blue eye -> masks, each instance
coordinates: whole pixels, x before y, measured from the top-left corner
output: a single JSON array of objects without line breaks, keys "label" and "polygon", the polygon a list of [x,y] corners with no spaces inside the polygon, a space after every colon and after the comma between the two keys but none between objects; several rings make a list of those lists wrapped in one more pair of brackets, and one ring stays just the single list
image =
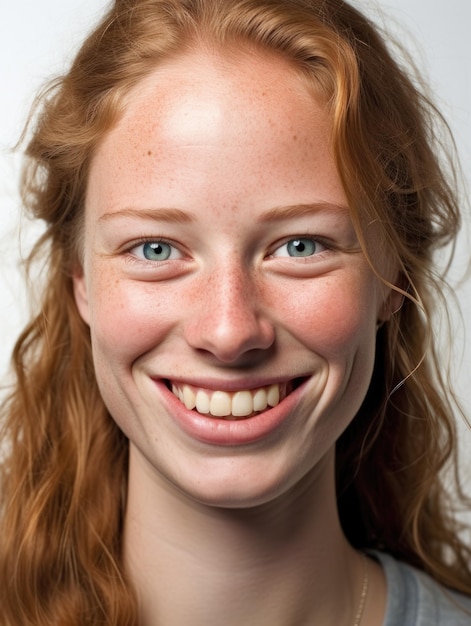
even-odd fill
[{"label": "blue eye", "polygon": [[278,248],[273,254],[273,256],[278,257],[282,256],[295,257],[299,258],[312,256],[322,251],[326,248],[313,238],[301,237],[290,240]]},{"label": "blue eye", "polygon": [[161,261],[166,260],[170,258],[171,252],[171,246],[163,242],[148,242],[143,245],[143,254],[146,259],[151,260]]},{"label": "blue eye", "polygon": [[180,252],[168,242],[156,240],[157,241],[152,241],[144,242],[132,248],[130,252],[140,259],[151,261],[161,261],[172,260],[177,258],[181,258]]}]

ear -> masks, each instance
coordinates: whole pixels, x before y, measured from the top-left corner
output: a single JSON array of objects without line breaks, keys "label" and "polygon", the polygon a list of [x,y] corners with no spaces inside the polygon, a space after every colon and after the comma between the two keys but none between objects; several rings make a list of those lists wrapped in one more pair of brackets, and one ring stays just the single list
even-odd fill
[{"label": "ear", "polygon": [[378,314],[378,322],[382,323],[387,321],[396,313],[400,310],[403,304],[405,295],[401,287],[391,287],[386,297],[381,306],[380,310]]},{"label": "ear", "polygon": [[82,268],[78,268],[74,272],[72,277],[75,302],[80,315],[84,322],[89,325],[90,321],[88,294],[85,276]]}]

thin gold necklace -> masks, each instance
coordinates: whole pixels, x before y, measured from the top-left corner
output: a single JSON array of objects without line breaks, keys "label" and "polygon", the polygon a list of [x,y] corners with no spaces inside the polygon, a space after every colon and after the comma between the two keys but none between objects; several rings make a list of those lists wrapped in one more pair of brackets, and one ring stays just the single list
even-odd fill
[{"label": "thin gold necklace", "polygon": [[363,614],[367,597],[369,584],[368,569],[368,561],[367,557],[363,553],[364,573],[360,602],[358,608],[353,626],[360,626],[360,624]]}]

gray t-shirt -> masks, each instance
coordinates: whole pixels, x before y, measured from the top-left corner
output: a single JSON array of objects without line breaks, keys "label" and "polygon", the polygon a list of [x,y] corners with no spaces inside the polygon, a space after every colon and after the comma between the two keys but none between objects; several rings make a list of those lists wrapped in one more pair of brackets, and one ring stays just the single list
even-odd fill
[{"label": "gray t-shirt", "polygon": [[462,595],[449,591],[425,574],[408,565],[398,561],[389,555],[379,552],[375,552],[371,555],[378,560],[382,566],[386,577],[388,592],[385,620],[383,626],[471,626],[471,597]]}]

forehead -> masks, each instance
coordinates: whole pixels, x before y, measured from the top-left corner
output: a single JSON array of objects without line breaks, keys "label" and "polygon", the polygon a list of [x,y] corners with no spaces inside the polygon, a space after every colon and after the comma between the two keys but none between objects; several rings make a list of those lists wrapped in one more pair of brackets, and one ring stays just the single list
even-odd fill
[{"label": "forehead", "polygon": [[193,142],[219,140],[223,131],[230,141],[235,135],[245,133],[244,140],[255,139],[269,124],[275,140],[280,138],[280,130],[298,132],[308,137],[314,123],[327,124],[327,106],[307,86],[307,80],[297,71],[292,63],[274,54],[244,51],[226,53],[204,50],[198,50],[166,61],[155,68],[153,72],[137,84],[127,95],[123,105],[123,114],[117,125],[106,135],[102,145],[118,141],[127,141],[132,147],[143,135],[138,133],[158,135],[161,142],[170,141]]},{"label": "forehead", "polygon": [[[312,98],[307,89],[307,82],[291,62],[274,53],[243,49],[235,51],[229,51],[200,49],[169,59],[158,66],[129,93],[125,107],[125,119],[131,117],[140,107],[145,99],[152,97],[160,113],[183,110],[190,98],[192,105],[197,97],[210,114],[217,112],[216,105],[227,105],[226,113],[232,111],[235,115],[246,103],[247,95],[250,94],[250,102],[254,108],[260,106],[267,107],[276,95],[277,108],[283,108],[286,114],[294,113],[290,108],[294,96],[309,102]],[[187,114],[194,118],[195,111],[190,109]]]},{"label": "forehead", "polygon": [[254,162],[266,164],[260,171],[261,178],[272,168],[272,175],[279,169],[286,173],[286,159],[289,152],[293,163],[291,169],[295,174],[297,160],[302,170],[308,161],[319,174],[327,158],[332,163],[330,144],[330,118],[325,103],[307,86],[307,82],[289,62],[277,56],[246,51],[223,55],[212,51],[200,50],[168,61],[158,67],[128,94],[120,120],[99,145],[92,163],[89,192],[99,185],[113,188],[110,178],[114,176],[119,187],[134,168],[135,175],[146,178],[163,175],[167,184],[182,157],[180,176],[184,176],[187,162],[191,161],[192,154],[199,165],[204,159],[207,173],[216,176],[230,173],[230,168],[242,175],[245,168],[253,168]]}]

